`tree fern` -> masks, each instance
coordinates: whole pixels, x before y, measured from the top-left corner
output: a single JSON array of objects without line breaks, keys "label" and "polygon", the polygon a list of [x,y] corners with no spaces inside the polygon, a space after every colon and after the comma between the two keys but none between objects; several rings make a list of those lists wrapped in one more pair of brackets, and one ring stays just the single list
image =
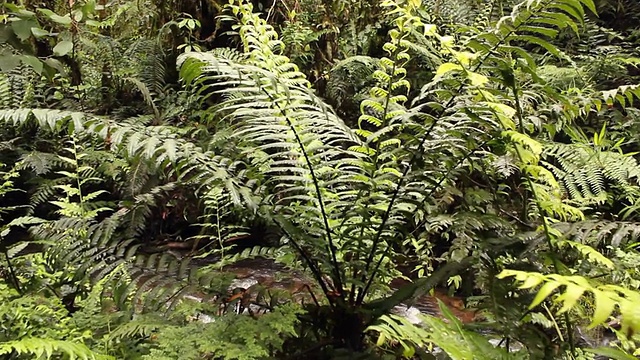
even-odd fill
[{"label": "tree fern", "polygon": [[[262,159],[257,159],[260,167],[265,166],[266,175],[270,178],[268,185],[275,186],[274,203],[276,210],[285,212],[288,221],[293,221],[315,239],[289,239],[305,253],[304,247],[315,243],[314,247],[322,248],[321,242],[326,241],[328,258],[336,265],[335,248],[330,236],[328,212],[338,211],[333,208],[347,206],[331,195],[332,188],[340,189],[338,185],[324,186],[340,175],[340,171],[351,172],[346,156],[355,157],[334,145],[354,143],[358,138],[310,92],[308,83],[294,65],[277,52],[281,45],[272,29],[251,12],[250,5],[241,4],[231,7],[236,14],[242,14],[240,28],[249,64],[238,64],[203,53],[188,53],[182,56],[182,76],[188,82],[198,85],[213,81],[212,89],[214,94],[224,95],[228,100],[212,109],[232,121],[234,128],[233,136],[253,144],[264,154]],[[296,202],[308,211],[303,220],[290,217],[288,210]],[[338,168],[325,167],[317,171],[313,168],[321,162]],[[333,273],[335,283],[340,283],[340,275]],[[267,67],[259,68],[252,63],[258,63]],[[221,82],[222,86],[216,87],[215,81]],[[229,96],[239,92],[241,97]],[[339,269],[337,265],[328,268]]]},{"label": "tree fern", "polygon": [[[538,230],[543,233],[550,251],[554,251],[557,247],[572,244],[562,240],[562,235],[551,230],[556,218],[565,221],[578,221],[584,219],[584,214],[570,202],[562,198],[561,189],[553,174],[540,163],[545,137],[535,138],[528,134],[547,110],[536,106],[540,98],[546,98],[562,105],[562,111],[555,111],[556,117],[568,122],[583,113],[583,108],[549,86],[537,74],[536,68],[539,58],[532,49],[541,48],[561,61],[571,60],[551,42],[564,29],[577,33],[583,22],[585,8],[594,11],[595,7],[592,1],[543,1],[527,0],[514,5],[509,16],[503,17],[488,31],[471,27],[460,41],[453,37],[439,37],[441,49],[449,60],[439,65],[432,82],[423,88],[417,100],[436,110],[440,117],[457,115],[458,119],[467,117],[476,129],[481,129],[477,141],[469,141],[463,161],[474,160],[472,153],[484,151],[485,144],[496,141],[484,134],[499,134],[509,145],[507,149],[510,158],[515,159],[524,178],[523,186],[530,194],[531,203],[527,205],[528,218],[541,224]],[[606,262],[598,252],[587,246],[573,244],[575,249],[590,259]],[[565,316],[568,337],[573,352],[572,327],[569,317]],[[558,272],[562,267],[556,258],[552,258],[553,271]],[[525,86],[536,89],[541,95],[525,90]],[[454,106],[461,103],[458,110]]]}]

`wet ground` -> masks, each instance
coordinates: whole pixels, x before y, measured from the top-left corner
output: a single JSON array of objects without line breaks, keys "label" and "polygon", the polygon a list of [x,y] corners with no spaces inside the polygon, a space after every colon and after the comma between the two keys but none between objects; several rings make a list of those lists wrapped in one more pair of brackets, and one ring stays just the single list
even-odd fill
[{"label": "wet ground", "polygon": [[[247,300],[255,298],[260,290],[266,288],[273,290],[282,290],[303,301],[314,301],[309,293],[313,292],[318,298],[322,296],[315,288],[314,282],[301,273],[289,270],[285,267],[270,260],[258,258],[259,259],[245,260],[223,268],[228,272],[233,273],[236,277],[230,289],[236,291],[236,296],[241,292],[245,293]],[[474,310],[466,309],[464,299],[447,295],[444,291],[436,290],[432,295],[428,294],[414,299],[411,306],[402,305],[395,308],[393,312],[405,316],[413,322],[419,322],[417,314],[421,313],[440,317],[440,312],[437,300],[442,301],[462,323],[468,323],[474,321],[476,314]],[[390,283],[392,289],[398,289],[409,282],[401,279],[396,279]]]},{"label": "wet ground", "polygon": [[[261,305],[273,299],[273,295],[279,293],[286,296],[281,297],[287,301],[309,302],[314,301],[313,296],[319,299],[323,297],[310,278],[301,272],[293,271],[271,260],[258,258],[249,260],[244,260],[225,267],[224,271],[236,275],[229,289],[229,297],[225,300],[232,306],[232,310],[238,313],[259,313],[263,311],[268,311],[268,306]],[[421,322],[419,315],[426,314],[443,318],[438,304],[438,300],[444,303],[455,316],[463,323],[471,323],[479,319],[475,310],[466,308],[464,299],[447,295],[444,291],[437,289],[430,294],[420,296],[412,300],[411,306],[402,304],[392,309],[393,313],[405,317],[411,322],[416,324]],[[596,339],[578,332],[577,341],[584,341],[588,347],[606,346],[610,337]],[[404,279],[394,279],[389,286],[393,289],[397,289],[408,283]],[[490,340],[496,346],[504,346],[500,338]],[[520,349],[522,345],[512,343],[509,350],[516,351]],[[215,321],[209,316],[204,316],[201,321]],[[190,298],[200,301],[196,296]]]}]

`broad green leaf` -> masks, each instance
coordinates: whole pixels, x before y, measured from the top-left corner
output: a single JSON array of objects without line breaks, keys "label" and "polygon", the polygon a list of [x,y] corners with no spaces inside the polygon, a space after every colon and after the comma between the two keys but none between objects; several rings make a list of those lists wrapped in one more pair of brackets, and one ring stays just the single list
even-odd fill
[{"label": "broad green leaf", "polygon": [[42,62],[37,58],[33,56],[29,55],[22,55],[20,57],[23,63],[33,68],[36,73],[41,74],[44,66]]},{"label": "broad green leaf", "polygon": [[79,9],[75,10],[74,10],[72,14],[73,14],[73,19],[77,22],[83,21],[82,20],[84,16],[83,12]]},{"label": "broad green leaf", "polygon": [[69,53],[73,48],[73,42],[65,40],[60,42],[53,48],[53,51],[54,55],[59,56],[63,56]]},{"label": "broad green leaf", "polygon": [[535,287],[540,284],[543,280],[544,279],[540,276],[530,276],[518,287],[521,289],[529,289]]},{"label": "broad green leaf", "polygon": [[[584,10],[578,1],[576,0],[573,5],[568,2],[554,2],[550,4],[549,9],[559,9],[563,11],[572,17],[577,21],[583,22],[584,18]],[[555,12],[558,13],[560,12]]]},{"label": "broad green leaf", "polygon": [[[384,345],[386,341],[385,334],[386,333],[380,332],[379,331],[379,335],[376,344],[376,346],[380,347]],[[370,327],[371,330],[375,330],[375,328],[374,327]]]},{"label": "broad green leaf", "polygon": [[521,273],[520,271],[505,269],[506,270],[502,270],[498,275],[495,276],[499,279],[503,279],[505,278],[514,276],[514,277]]},{"label": "broad green leaf", "polygon": [[504,114],[507,118],[511,119],[512,118],[516,115],[516,110],[513,108],[507,105],[502,103],[492,102],[487,102],[487,105],[496,112]]},{"label": "broad green leaf", "polygon": [[35,13],[31,11],[25,9],[18,5],[11,2],[5,2],[4,1],[3,6],[11,12],[15,13],[18,16],[22,18],[30,18],[34,17]]},{"label": "broad green leaf", "polygon": [[533,154],[537,156],[542,153],[542,145],[537,141],[533,139],[527,135],[511,130],[507,130],[502,132],[503,136],[510,138],[516,143],[525,146],[529,148]]},{"label": "broad green leaf", "polygon": [[579,298],[584,294],[585,288],[574,284],[570,282],[566,287],[563,293],[558,297],[558,301],[562,301],[563,304],[558,313],[563,313],[573,308],[577,302]]},{"label": "broad green leaf", "polygon": [[489,80],[486,76],[473,72],[468,72],[468,77],[470,80],[472,85],[475,86],[481,86],[487,83]]},{"label": "broad green leaf", "polygon": [[88,20],[84,23],[87,25],[94,27],[99,27],[103,24],[101,22],[94,20]]},{"label": "broad green leaf", "polygon": [[0,55],[0,71],[4,72],[8,72],[12,70],[17,67],[20,63],[20,61],[21,57],[16,55],[10,54],[8,51],[7,53]]},{"label": "broad green leaf", "polygon": [[67,26],[71,24],[72,20],[70,16],[69,15],[61,16],[52,11],[48,9],[43,8],[39,8],[38,10],[51,20],[59,24]]},{"label": "broad green leaf", "polygon": [[572,29],[575,34],[579,34],[579,29],[576,23],[567,15],[563,13],[559,12],[555,12],[553,13],[545,14],[546,16],[537,18],[532,22],[537,23],[546,24],[555,26],[561,29],[568,25]]},{"label": "broad green leaf", "polygon": [[595,308],[593,318],[589,328],[593,328],[607,321],[609,317],[614,310],[616,305],[616,302],[608,296],[606,292],[594,289],[593,291],[595,299]]},{"label": "broad green leaf", "polygon": [[57,59],[51,58],[49,58],[44,61],[44,63],[53,69],[57,70],[59,73],[64,74],[66,73],[66,69],[65,69],[63,64]]},{"label": "broad green leaf", "polygon": [[427,36],[432,36],[437,34],[437,26],[433,24],[425,24],[424,27],[424,35]]},{"label": "broad green leaf", "polygon": [[530,43],[538,45],[548,51],[555,56],[559,58],[564,58],[563,54],[561,53],[559,49],[547,41],[535,36],[525,35],[519,35],[515,36],[513,40],[529,42]]},{"label": "broad green leaf", "polygon": [[31,28],[38,28],[38,24],[31,20],[23,20],[22,19],[11,22],[11,27],[15,34],[21,41],[25,41],[31,37],[32,33]]},{"label": "broad green leaf", "polygon": [[446,47],[451,47],[455,44],[454,43],[455,40],[453,36],[442,36],[440,39],[442,45]]},{"label": "broad green leaf", "polygon": [[555,291],[560,285],[560,283],[552,281],[547,282],[540,288],[532,302],[529,306],[529,309],[533,309],[541,303]]},{"label": "broad green leaf", "polygon": [[581,0],[579,1],[590,10],[593,14],[597,14],[597,10],[593,0]]},{"label": "broad green leaf", "polygon": [[591,349],[585,348],[584,351],[598,355],[604,356],[610,359],[619,360],[637,360],[637,357],[627,353],[622,350],[610,347],[602,347],[598,348]]},{"label": "broad green leaf", "polygon": [[441,65],[440,65],[436,71],[436,76],[441,76],[448,72],[458,70],[463,70],[462,66],[452,63],[445,63]]},{"label": "broad green leaf", "polygon": [[540,34],[551,38],[555,38],[559,31],[551,28],[540,26],[522,26],[518,29],[521,31],[526,31]]},{"label": "broad green leaf", "polygon": [[476,60],[477,54],[465,51],[461,51],[463,52],[454,52],[454,54],[456,58],[461,64],[465,65],[469,65],[472,60]]},{"label": "broad green leaf", "polygon": [[38,27],[32,27],[31,30],[32,34],[37,38],[39,38],[50,35],[51,34],[47,31]]}]

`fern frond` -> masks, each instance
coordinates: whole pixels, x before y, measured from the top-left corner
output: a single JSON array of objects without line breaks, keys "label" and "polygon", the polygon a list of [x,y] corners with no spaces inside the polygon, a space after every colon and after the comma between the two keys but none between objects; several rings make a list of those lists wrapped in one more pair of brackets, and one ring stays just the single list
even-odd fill
[{"label": "fern frond", "polygon": [[32,151],[31,153],[25,154],[21,157],[19,165],[19,169],[29,169],[37,175],[44,175],[49,173],[53,167],[59,167],[63,165],[63,161],[60,160],[59,157],[53,154],[44,152]]},{"label": "fern frond", "polygon": [[[184,79],[196,85],[202,84],[206,81],[224,81],[224,88],[216,91],[225,94],[229,92],[240,91],[244,95],[239,98],[232,98],[217,106],[213,110],[235,121],[233,137],[256,144],[265,155],[259,164],[268,167],[266,171],[274,184],[278,183],[277,196],[283,205],[292,200],[289,196],[296,195],[305,188],[315,193],[303,151],[307,151],[309,160],[316,163],[322,160],[330,165],[334,159],[354,156],[348,152],[340,149],[334,145],[358,142],[357,136],[322,104],[305,86],[289,85],[289,77],[284,84],[278,82],[278,77],[266,70],[249,65],[234,64],[205,53],[189,53],[182,57],[182,70]],[[329,170],[328,166],[320,176],[329,179],[338,175],[338,170]],[[295,144],[297,136],[304,150]],[[292,132],[292,124],[296,132]]]},{"label": "fern frond", "polygon": [[176,188],[177,184],[173,182],[171,182],[154,187],[145,193],[135,195],[133,204],[127,207],[128,209],[126,220],[128,224],[127,236],[135,237],[139,236],[146,229],[148,220],[152,213],[152,209],[160,204],[166,198],[166,194]]},{"label": "fern frond", "polygon": [[249,195],[249,190],[240,183],[238,177],[232,176],[227,171],[228,160],[221,156],[205,151],[186,140],[181,139],[174,133],[173,128],[161,126],[149,127],[130,125],[104,118],[97,117],[84,113],[63,111],[47,109],[9,109],[0,111],[0,120],[18,126],[34,120],[41,128],[57,132],[67,129],[71,129],[77,134],[97,137],[109,142],[112,151],[118,151],[130,160],[138,158],[148,160],[158,168],[167,169],[176,173],[183,179],[209,186],[215,182],[222,181],[236,203],[243,203],[248,206],[256,207]]},{"label": "fern frond", "polygon": [[263,258],[278,259],[286,254],[290,254],[289,247],[275,247],[256,246],[249,248],[245,249],[240,252],[230,256],[226,258],[224,262],[233,264],[242,260],[252,259],[261,257]]},{"label": "fern frond", "polygon": [[27,338],[29,337],[18,340],[0,343],[0,354],[6,354],[17,353],[18,355],[25,354],[33,355],[37,358],[45,357],[50,358],[57,354],[63,354],[71,359],[96,360],[105,359],[115,359],[115,358],[97,353],[93,351],[84,344],[65,340],[58,340],[42,338]]},{"label": "fern frond", "polygon": [[122,324],[109,333],[109,341],[116,341],[121,339],[134,338],[142,338],[150,336],[155,333],[159,329],[167,325],[165,319],[159,319],[149,316],[141,315],[139,318]]},{"label": "fern frond", "polygon": [[[139,83],[135,85],[142,91],[141,84],[150,94],[158,96],[165,93],[167,71],[166,66],[165,55],[161,46],[158,41],[143,38],[134,41],[124,53],[124,57],[133,61],[137,68],[136,74],[139,76]],[[145,99],[150,106],[154,107],[152,98],[147,99],[145,94]]]},{"label": "fern frond", "polygon": [[344,102],[351,102],[351,97],[356,96],[353,102],[360,102],[357,100],[362,100],[365,95],[360,93],[371,81],[371,77],[378,66],[378,60],[367,56],[353,56],[336,63],[332,68],[330,72],[326,87],[326,95],[330,102],[338,109],[342,107]]},{"label": "fern frond", "polygon": [[[640,85],[623,85],[613,89],[607,90],[602,92],[602,97],[604,101],[608,104],[618,103],[624,107],[628,105],[631,106],[633,103],[634,99],[640,99]],[[600,104],[596,102],[597,107]]]},{"label": "fern frond", "polygon": [[557,223],[552,226],[564,235],[564,237],[568,238],[580,243],[600,248],[604,248],[607,244],[617,248],[625,246],[627,244],[637,242],[640,236],[640,223],[620,221],[592,220],[570,223]]},{"label": "fern frond", "polygon": [[423,5],[432,16],[443,19],[445,22],[453,24],[470,24],[474,22],[476,16],[480,11],[480,7],[483,1],[475,0],[466,0],[462,1],[452,0],[430,0],[426,1],[425,0]]},{"label": "fern frond", "polygon": [[410,359],[419,347],[428,349],[437,346],[453,359],[494,359],[509,358],[507,350],[493,345],[482,335],[463,329],[461,324],[442,302],[438,301],[441,310],[449,323],[435,317],[426,315],[419,316],[423,323],[418,325],[412,323],[406,318],[395,315],[384,315],[379,320],[379,324],[370,326],[367,330],[379,332],[377,345],[381,346],[386,343],[399,343],[403,348],[403,356]]},{"label": "fern frond", "polygon": [[129,77],[124,79],[135,85],[142,95],[144,99],[147,104],[152,110],[157,120],[161,119],[160,118],[160,113],[155,103],[154,99],[154,95],[146,84],[137,78],[133,78]]},{"label": "fern frond", "polygon": [[[237,15],[242,42],[248,58],[246,62],[238,63],[219,58],[209,53],[186,53],[179,58],[182,78],[200,93],[204,90],[213,95],[221,97],[225,100],[210,110],[222,121],[231,125],[231,138],[241,145],[239,158],[250,158],[254,169],[258,169],[268,181],[264,185],[273,189],[275,194],[267,200],[272,202],[278,215],[276,219],[281,226],[287,229],[289,241],[309,260],[308,250],[324,252],[330,261],[320,266],[328,266],[327,272],[331,273],[336,286],[341,287],[340,269],[336,254],[338,248],[330,225],[350,205],[346,200],[352,198],[351,182],[353,177],[364,172],[358,161],[362,156],[354,151],[342,150],[351,146],[364,145],[355,133],[342,122],[310,89],[310,85],[304,76],[282,53],[282,45],[272,27],[252,11],[252,5],[241,2],[231,4],[230,9]],[[326,286],[314,260],[308,262],[321,286]],[[302,218],[298,210],[304,210]]]},{"label": "fern frond", "polygon": [[12,103],[13,98],[9,81],[9,77],[4,73],[0,73],[0,108],[8,108],[12,106],[13,102]]},{"label": "fern frond", "polygon": [[640,167],[634,158],[616,151],[600,151],[591,146],[576,143],[568,144],[550,143],[545,146],[545,151],[543,155],[546,159],[545,165],[550,168],[554,175],[562,184],[565,192],[574,199],[583,201],[584,204],[593,203],[603,203],[608,200],[610,196],[608,190],[613,187],[623,190],[623,197],[630,199],[636,199],[640,194],[631,186],[640,182]]},{"label": "fern frond", "polygon": [[566,276],[555,274],[546,275],[513,270],[504,270],[498,277],[502,278],[513,277],[521,284],[520,289],[532,289],[542,284],[529,308],[534,308],[551,296],[557,289],[561,289],[555,301],[562,304],[559,314],[573,309],[578,304],[578,300],[585,298],[587,294],[592,294],[594,301],[594,310],[590,327],[601,325],[606,322],[617,308],[620,313],[623,333],[636,333],[640,328],[640,320],[637,314],[637,305],[640,300],[640,293],[622,286],[606,284],[602,285],[594,284],[588,279],[578,275]]}]

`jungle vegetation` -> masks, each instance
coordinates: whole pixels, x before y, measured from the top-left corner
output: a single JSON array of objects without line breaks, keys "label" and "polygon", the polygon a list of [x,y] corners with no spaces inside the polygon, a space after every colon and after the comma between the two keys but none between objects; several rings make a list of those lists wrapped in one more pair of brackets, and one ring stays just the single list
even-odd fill
[{"label": "jungle vegetation", "polygon": [[[2,0],[0,10],[0,359],[19,359],[636,359],[640,352],[640,53],[640,2],[633,0],[67,0]],[[264,257],[309,280],[301,299],[289,291],[262,283],[248,306],[233,290],[233,263]],[[393,311],[437,290],[462,299],[474,318],[463,321],[446,301],[433,300],[438,311],[421,314],[417,323]]]}]

